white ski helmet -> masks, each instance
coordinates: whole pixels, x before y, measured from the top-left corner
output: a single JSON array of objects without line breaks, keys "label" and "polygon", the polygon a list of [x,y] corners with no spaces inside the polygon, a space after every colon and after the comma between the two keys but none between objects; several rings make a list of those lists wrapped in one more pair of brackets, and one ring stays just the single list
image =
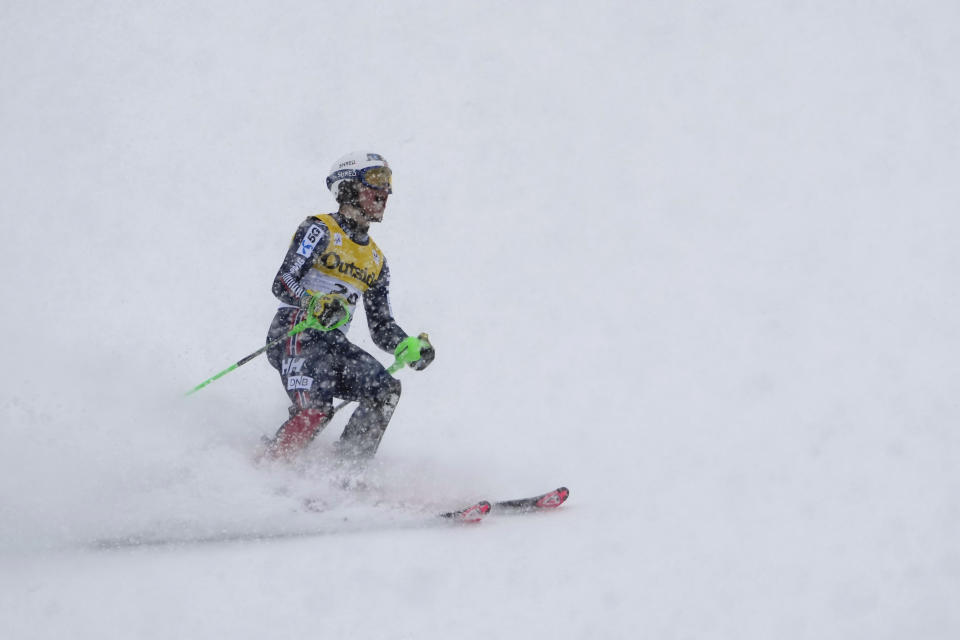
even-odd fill
[{"label": "white ski helmet", "polygon": [[386,160],[379,154],[363,151],[347,154],[336,161],[331,168],[326,180],[326,184],[336,199],[339,190],[340,184],[346,181],[354,181],[376,189],[386,190],[388,193],[392,193],[392,173]]}]

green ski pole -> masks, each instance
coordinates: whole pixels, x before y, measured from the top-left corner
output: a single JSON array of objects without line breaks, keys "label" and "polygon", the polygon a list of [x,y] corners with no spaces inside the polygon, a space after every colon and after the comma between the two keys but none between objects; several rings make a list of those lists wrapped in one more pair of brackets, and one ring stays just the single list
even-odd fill
[{"label": "green ski pole", "polygon": [[284,336],[267,344],[259,349],[243,358],[222,371],[202,382],[186,393],[185,395],[190,395],[203,388],[214,381],[224,376],[239,367],[255,358],[297,331],[292,330],[291,332]]},{"label": "green ski pole", "polygon": [[313,312],[314,299],[309,303],[307,317],[301,322],[296,325],[282,337],[272,341],[218,373],[197,385],[186,393],[188,396],[203,388],[211,383],[250,361],[274,346],[286,339],[309,328],[315,329],[319,331],[327,332],[338,328],[350,320],[350,314],[348,308],[344,306],[345,315],[335,323],[329,326],[321,324],[319,320]]}]

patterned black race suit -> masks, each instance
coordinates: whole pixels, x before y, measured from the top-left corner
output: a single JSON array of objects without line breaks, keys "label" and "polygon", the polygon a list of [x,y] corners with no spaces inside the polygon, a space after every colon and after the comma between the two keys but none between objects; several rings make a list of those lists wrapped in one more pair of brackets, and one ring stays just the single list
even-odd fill
[{"label": "patterned black race suit", "polygon": [[[401,386],[374,357],[348,341],[349,324],[326,333],[308,328],[267,350],[268,360],[278,372],[291,401],[290,419],[281,426],[272,444],[275,453],[287,455],[306,446],[330,418],[334,397],[359,402],[340,438],[340,451],[348,456],[369,457],[375,453],[399,399]],[[361,297],[371,336],[377,347],[391,353],[407,335],[395,322],[389,304],[389,270],[384,257],[365,231],[338,214],[309,217],[299,225],[273,283],[272,292],[283,303],[276,313],[267,336],[268,343],[283,336],[306,317],[305,302],[314,293],[340,293],[350,301],[351,313]]]}]

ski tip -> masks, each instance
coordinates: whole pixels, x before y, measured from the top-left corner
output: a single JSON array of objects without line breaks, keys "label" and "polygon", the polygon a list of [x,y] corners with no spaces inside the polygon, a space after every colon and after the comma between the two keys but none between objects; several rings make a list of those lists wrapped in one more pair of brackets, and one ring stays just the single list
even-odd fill
[{"label": "ski tip", "polygon": [[555,490],[541,496],[537,501],[535,505],[536,508],[556,508],[563,504],[569,496],[569,489],[565,487],[560,487]]},{"label": "ski tip", "polygon": [[491,503],[484,500],[463,509],[456,511],[440,514],[440,517],[446,518],[458,522],[472,523],[479,522],[491,511],[492,507]]}]

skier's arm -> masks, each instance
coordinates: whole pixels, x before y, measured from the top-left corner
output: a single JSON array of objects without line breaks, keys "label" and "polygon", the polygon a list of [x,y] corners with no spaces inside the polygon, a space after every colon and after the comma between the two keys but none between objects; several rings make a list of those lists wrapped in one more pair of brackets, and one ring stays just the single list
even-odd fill
[{"label": "skier's arm", "polygon": [[273,294],[281,301],[289,305],[302,306],[301,299],[309,295],[304,287],[300,284],[301,280],[311,267],[314,255],[319,254],[326,247],[329,237],[328,229],[324,224],[315,218],[307,218],[298,228],[272,284]]},{"label": "skier's arm", "polygon": [[407,333],[397,325],[393,317],[389,302],[389,268],[385,261],[378,280],[364,293],[363,299],[365,311],[371,336],[377,346],[387,352],[393,352],[399,343],[407,337]]}]

